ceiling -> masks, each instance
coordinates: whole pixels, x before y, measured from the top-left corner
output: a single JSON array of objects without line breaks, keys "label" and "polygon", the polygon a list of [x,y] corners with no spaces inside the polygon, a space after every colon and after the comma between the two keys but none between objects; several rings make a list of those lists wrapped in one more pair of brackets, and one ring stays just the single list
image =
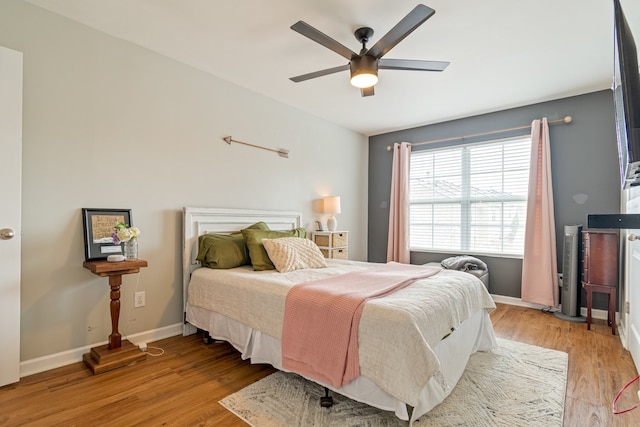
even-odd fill
[{"label": "ceiling", "polygon": [[[360,46],[352,33],[360,26],[371,26],[375,31],[369,47],[388,31],[417,4],[417,0],[244,0],[222,1],[200,0],[25,0],[63,16],[162,54],[281,102],[367,136],[515,107],[610,88],[613,70],[613,9],[611,0],[424,0],[436,13],[387,54],[384,58],[438,60],[452,63],[442,72],[380,70],[374,96],[361,98],[359,90],[351,86],[346,71],[299,83],[290,82],[289,77],[346,64],[345,58],[289,29],[293,23],[303,20],[358,53]],[[636,38],[640,41],[640,1],[620,0]]]}]

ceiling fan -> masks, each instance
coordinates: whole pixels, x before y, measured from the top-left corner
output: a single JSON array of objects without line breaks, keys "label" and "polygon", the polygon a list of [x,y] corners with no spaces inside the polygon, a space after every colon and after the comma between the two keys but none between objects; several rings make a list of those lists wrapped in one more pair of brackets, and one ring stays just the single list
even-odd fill
[{"label": "ceiling fan", "polygon": [[299,82],[343,71],[350,70],[351,78],[351,84],[361,89],[361,96],[374,96],[374,87],[378,80],[378,69],[403,70],[430,71],[442,71],[448,66],[450,62],[418,60],[388,59],[381,58],[401,41],[433,15],[436,11],[422,4],[418,5],[370,48],[366,49],[366,44],[373,35],[373,29],[367,27],[359,28],[353,33],[362,46],[360,53],[356,53],[303,21],[299,21],[291,26],[293,30],[335,52],[349,60],[348,64],[297,76],[289,78],[295,82]]}]

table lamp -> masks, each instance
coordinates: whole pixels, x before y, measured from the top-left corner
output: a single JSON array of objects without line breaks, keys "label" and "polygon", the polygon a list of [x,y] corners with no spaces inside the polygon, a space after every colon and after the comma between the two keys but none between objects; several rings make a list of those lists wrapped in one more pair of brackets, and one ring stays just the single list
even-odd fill
[{"label": "table lamp", "polygon": [[334,215],[341,212],[340,196],[330,196],[323,199],[323,212],[330,214],[329,218],[327,220],[327,227],[329,231],[335,231],[337,228],[337,221]]}]

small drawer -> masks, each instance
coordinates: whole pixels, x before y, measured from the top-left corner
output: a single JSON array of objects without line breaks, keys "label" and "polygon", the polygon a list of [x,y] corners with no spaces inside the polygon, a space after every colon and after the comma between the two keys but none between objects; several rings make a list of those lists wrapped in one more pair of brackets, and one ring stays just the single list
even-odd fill
[{"label": "small drawer", "polygon": [[328,247],[329,245],[329,235],[322,235],[314,234],[314,243],[318,246]]},{"label": "small drawer", "polygon": [[331,251],[331,258],[334,259],[340,259],[344,260],[348,259],[348,250],[346,249],[334,249],[332,250]]},{"label": "small drawer", "polygon": [[333,259],[344,259],[344,260],[348,259],[348,250],[344,248],[338,249],[324,249],[320,248],[320,250],[323,256],[328,259],[330,258]]},{"label": "small drawer", "polygon": [[331,236],[333,236],[333,247],[347,246],[348,242],[347,233],[345,232],[343,233],[335,233]]}]

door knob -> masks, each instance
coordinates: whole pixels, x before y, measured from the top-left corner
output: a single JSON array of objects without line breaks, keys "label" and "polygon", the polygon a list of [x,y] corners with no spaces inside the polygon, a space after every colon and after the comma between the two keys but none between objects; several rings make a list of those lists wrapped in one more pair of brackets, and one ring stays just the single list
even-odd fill
[{"label": "door knob", "polygon": [[629,234],[627,238],[628,238],[628,240],[632,241],[636,240],[640,240],[640,236],[633,234]]},{"label": "door knob", "polygon": [[15,231],[9,228],[5,228],[0,230],[0,239],[4,240],[8,240],[12,239],[15,235]]}]

